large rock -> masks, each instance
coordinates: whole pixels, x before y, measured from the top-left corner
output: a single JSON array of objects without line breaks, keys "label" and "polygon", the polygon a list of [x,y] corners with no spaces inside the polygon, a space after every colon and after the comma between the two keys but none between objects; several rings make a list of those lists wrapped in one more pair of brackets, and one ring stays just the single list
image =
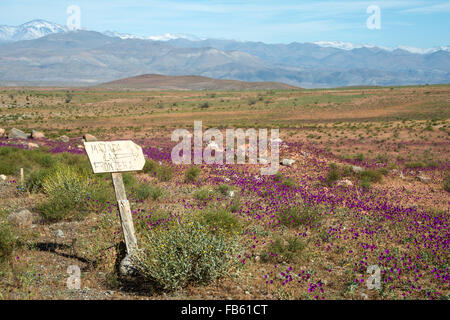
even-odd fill
[{"label": "large rock", "polygon": [[45,134],[42,132],[34,130],[32,130],[31,137],[34,139],[43,139],[45,138]]},{"label": "large rock", "polygon": [[27,209],[23,209],[23,210],[11,213],[8,217],[8,218],[14,225],[22,227],[31,226],[33,221],[33,217],[32,213],[28,210]]},{"label": "large rock", "polygon": [[83,134],[83,139],[87,142],[93,141],[97,141],[97,138],[94,136],[90,134],[85,134],[84,136]]},{"label": "large rock", "polygon": [[70,141],[70,138],[68,136],[64,135],[63,135],[59,137],[59,140],[66,143]]},{"label": "large rock", "polygon": [[30,136],[28,135],[22,131],[18,129],[14,128],[12,129],[11,129],[8,135],[8,138],[13,139],[26,139]]}]

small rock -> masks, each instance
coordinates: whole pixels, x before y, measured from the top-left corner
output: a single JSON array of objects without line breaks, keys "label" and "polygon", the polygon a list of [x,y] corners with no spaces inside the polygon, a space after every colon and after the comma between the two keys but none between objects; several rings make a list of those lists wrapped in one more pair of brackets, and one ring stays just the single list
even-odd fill
[{"label": "small rock", "polygon": [[63,231],[59,229],[55,231],[55,236],[58,238],[64,238],[64,236],[65,236]]},{"label": "small rock", "polygon": [[2,128],[0,128],[0,138],[5,136],[6,132],[6,130]]},{"label": "small rock", "polygon": [[424,183],[429,183],[431,180],[431,178],[424,176],[421,172],[419,176],[417,176],[418,180]]},{"label": "small rock", "polygon": [[404,177],[403,172],[400,173],[400,177],[403,181],[405,179],[405,175]]},{"label": "small rock", "polygon": [[18,129],[14,128],[12,129],[11,129],[8,135],[8,138],[11,139],[27,139],[28,137],[28,135],[22,131]]},{"label": "small rock", "polygon": [[246,296],[247,295],[250,295],[250,292],[249,291],[245,291]]},{"label": "small rock", "polygon": [[232,191],[229,191],[229,197],[232,198],[233,198],[235,193],[232,189]]},{"label": "small rock", "polygon": [[281,162],[282,165],[285,166],[292,166],[295,162],[295,160],[291,159],[283,159]]},{"label": "small rock", "polygon": [[301,154],[305,157],[309,157],[309,153],[307,152],[302,151]]},{"label": "small rock", "polygon": [[350,180],[346,179],[342,179],[344,180],[340,180],[337,184],[338,186],[351,187],[353,186],[353,184]]},{"label": "small rock", "polygon": [[77,145],[77,148],[80,149],[84,149],[84,146],[82,145]]},{"label": "small rock", "polygon": [[39,148],[39,145],[38,144],[29,142],[28,145],[27,143],[28,148],[32,149],[37,148]]},{"label": "small rock", "polygon": [[33,217],[32,213],[28,210],[27,209],[23,209],[23,210],[11,213],[8,217],[8,218],[11,222],[17,226],[23,227],[30,226],[32,225]]},{"label": "small rock", "polygon": [[36,139],[43,139],[45,138],[45,134],[42,132],[34,130],[32,130],[31,137],[31,138]]},{"label": "small rock", "polygon": [[97,141],[97,138],[94,136],[90,134],[87,134],[83,135],[83,138],[86,142]]},{"label": "small rock", "polygon": [[361,293],[360,295],[362,299],[367,300],[369,299],[368,295],[364,293]]},{"label": "small rock", "polygon": [[357,166],[352,166],[352,171],[355,173],[360,173],[364,171],[365,170],[361,167]]},{"label": "small rock", "polygon": [[63,135],[59,137],[59,140],[66,143],[70,141],[70,138],[65,135]]},{"label": "small rock", "polygon": [[0,176],[0,180],[5,181],[6,181],[7,177],[6,175],[1,174]]}]

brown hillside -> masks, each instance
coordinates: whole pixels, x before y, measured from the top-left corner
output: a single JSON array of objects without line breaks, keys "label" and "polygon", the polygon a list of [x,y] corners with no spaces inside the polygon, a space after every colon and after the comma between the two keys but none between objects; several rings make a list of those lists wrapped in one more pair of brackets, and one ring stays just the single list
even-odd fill
[{"label": "brown hillside", "polygon": [[199,76],[170,76],[154,74],[146,74],[105,83],[97,86],[98,88],[113,89],[128,89],[151,90],[256,90],[279,89],[300,89],[297,87],[286,84],[277,82],[249,82],[234,80],[222,80]]}]

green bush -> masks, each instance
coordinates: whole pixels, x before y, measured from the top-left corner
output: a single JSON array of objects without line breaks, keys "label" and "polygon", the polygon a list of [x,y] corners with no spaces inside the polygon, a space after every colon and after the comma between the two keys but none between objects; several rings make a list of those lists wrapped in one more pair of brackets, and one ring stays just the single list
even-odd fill
[{"label": "green bush", "polygon": [[158,164],[158,163],[153,160],[149,159],[145,161],[145,164],[143,168],[143,172],[146,173],[155,173],[159,165]]},{"label": "green bush", "polygon": [[167,228],[154,228],[146,233],[140,243],[141,248],[132,256],[133,264],[140,275],[160,289],[170,291],[185,287],[191,284],[206,284],[226,274],[229,269],[235,246],[234,240],[221,235],[211,233],[208,228],[203,226],[199,221],[189,221],[175,222]]},{"label": "green bush", "polygon": [[241,229],[241,225],[238,218],[226,209],[222,208],[218,209],[214,208],[210,208],[203,212],[200,213],[200,220],[202,224],[209,227],[212,232],[228,235],[233,235],[238,233]]},{"label": "green bush", "polygon": [[192,183],[196,181],[200,172],[200,168],[196,167],[191,167],[187,169],[185,173],[185,182],[189,182]]},{"label": "green bush", "polygon": [[359,173],[359,175],[360,179],[365,181],[372,182],[377,183],[375,182],[380,182],[382,179],[382,172],[378,170],[367,169]]},{"label": "green bush", "polygon": [[405,163],[405,167],[407,168],[414,169],[418,168],[422,168],[426,167],[426,164],[420,161],[415,161],[417,162],[411,162]]},{"label": "green bush", "polygon": [[161,165],[163,166],[159,166],[156,172],[157,178],[161,181],[163,182],[171,180],[173,176],[173,169],[169,166],[165,166]]},{"label": "green bush", "polygon": [[69,166],[63,165],[58,165],[48,174],[43,178],[42,187],[48,198],[44,203],[38,205],[37,210],[43,216],[46,221],[51,222],[59,221],[65,219],[80,218],[86,215],[89,209],[86,202],[88,198],[94,194],[91,188],[91,182],[86,173]]},{"label": "green bush", "polygon": [[326,183],[329,185],[333,184],[335,182],[341,178],[341,173],[337,164],[333,163],[330,164],[330,169],[327,174],[326,179]]},{"label": "green bush", "polygon": [[450,192],[450,174],[447,174],[444,179],[443,184],[443,186],[445,191]]},{"label": "green bush", "polygon": [[9,258],[14,250],[16,242],[16,240],[14,237],[13,233],[9,224],[1,221],[0,226],[0,264],[2,263]]},{"label": "green bush", "polygon": [[242,207],[241,198],[240,194],[237,194],[233,199],[230,205],[229,210],[233,213],[234,213],[238,212],[241,208]]},{"label": "green bush", "polygon": [[133,192],[133,194],[134,198],[138,201],[142,201],[151,198],[156,201],[162,194],[162,189],[158,187],[153,187],[152,185],[145,183],[139,183],[138,185],[134,187]]},{"label": "green bush", "polygon": [[227,196],[229,193],[231,188],[230,186],[225,184],[220,184],[222,185],[219,185],[217,189],[219,193],[225,196]]},{"label": "green bush", "polygon": [[194,192],[194,198],[200,201],[205,201],[211,199],[214,195],[214,193],[208,189],[206,188],[202,189],[201,189]]},{"label": "green bush", "polygon": [[50,171],[49,169],[39,169],[31,172],[27,177],[25,181],[25,187],[27,191],[32,192],[38,192],[43,191],[43,181]]},{"label": "green bush", "polygon": [[280,224],[284,225],[288,227],[295,228],[301,226],[301,225],[312,224],[316,223],[319,218],[319,212],[318,208],[310,205],[295,205],[295,206],[287,208],[281,211],[279,215]]},{"label": "green bush", "polygon": [[285,240],[280,237],[276,237],[273,242],[269,244],[265,250],[261,254],[261,260],[264,262],[276,262],[280,263],[285,262],[287,263],[294,262],[299,259],[300,255],[305,248],[306,244],[301,238],[293,236],[294,237],[289,237]]}]

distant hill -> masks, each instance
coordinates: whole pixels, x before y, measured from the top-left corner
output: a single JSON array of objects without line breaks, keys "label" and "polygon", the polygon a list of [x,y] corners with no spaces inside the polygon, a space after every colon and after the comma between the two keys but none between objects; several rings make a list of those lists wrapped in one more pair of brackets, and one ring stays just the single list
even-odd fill
[{"label": "distant hill", "polygon": [[297,87],[286,84],[277,82],[249,82],[234,80],[215,79],[201,76],[187,75],[189,76],[171,76],[155,74],[147,74],[109,82],[96,86],[96,88],[113,89],[125,89],[148,90],[257,90],[280,89],[300,89]]}]

